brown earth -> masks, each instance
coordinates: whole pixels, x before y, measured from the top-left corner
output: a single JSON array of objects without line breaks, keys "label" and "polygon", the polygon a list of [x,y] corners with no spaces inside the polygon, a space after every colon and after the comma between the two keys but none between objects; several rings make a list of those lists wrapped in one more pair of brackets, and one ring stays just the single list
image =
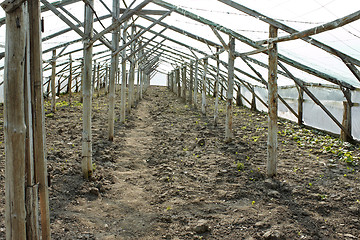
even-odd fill
[{"label": "brown earth", "polygon": [[[346,143],[315,130],[301,128],[290,122],[279,119],[279,154],[278,175],[272,179],[267,179],[265,174],[267,129],[267,115],[242,108],[234,108],[234,142],[227,144],[223,141],[225,105],[221,101],[219,125],[214,127],[213,112],[213,99],[209,98],[208,114],[204,116],[163,87],[150,87],[142,100],[127,118],[125,125],[116,122],[114,143],[107,140],[107,96],[103,95],[93,100],[93,160],[95,168],[94,175],[90,181],[82,180],[80,163],[81,159],[82,106],[77,95],[70,106],[66,95],[58,99],[58,110],[54,115],[46,111],[46,128],[48,168],[51,178],[50,197],[52,239],[248,239],[357,239],[360,235],[360,189],[358,160],[359,146]],[[0,238],[5,239],[4,213],[4,141],[1,131],[0,177],[1,182]],[[4,122],[1,117],[1,129]],[[47,101],[46,110],[50,109]],[[118,117],[119,109],[115,109]]]}]

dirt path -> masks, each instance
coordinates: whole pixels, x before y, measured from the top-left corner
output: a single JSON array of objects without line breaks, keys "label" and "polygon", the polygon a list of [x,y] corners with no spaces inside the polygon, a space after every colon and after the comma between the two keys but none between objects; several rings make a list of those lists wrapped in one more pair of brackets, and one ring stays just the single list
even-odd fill
[{"label": "dirt path", "polygon": [[[93,161],[96,169],[91,181],[84,181],[81,176],[81,127],[82,105],[76,97],[70,106],[67,97],[63,95],[58,102],[58,111],[54,114],[46,112],[48,168],[51,180],[50,199],[52,239],[86,239],[150,240],[161,239],[176,240],[209,239],[357,239],[360,234],[360,191],[359,146],[346,143],[317,131],[301,128],[287,121],[279,120],[279,158],[278,175],[273,179],[266,179],[265,172],[267,128],[267,115],[242,108],[234,108],[234,130],[235,140],[228,145],[223,141],[225,105],[221,101],[219,125],[215,127],[213,123],[213,99],[208,99],[207,117],[162,87],[151,87],[143,99],[127,118],[126,123],[121,125],[116,119],[114,142],[107,141],[107,96],[103,95],[93,100]],[[4,239],[4,190],[2,187],[0,211],[0,239]],[[4,183],[3,154],[0,154],[0,182]],[[116,116],[120,115],[117,107]],[[0,148],[3,152],[3,143]]]}]

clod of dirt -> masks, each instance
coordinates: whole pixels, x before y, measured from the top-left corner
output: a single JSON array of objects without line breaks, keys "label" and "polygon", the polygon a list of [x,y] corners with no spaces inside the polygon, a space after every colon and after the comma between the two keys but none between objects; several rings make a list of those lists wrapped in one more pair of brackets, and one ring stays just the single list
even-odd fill
[{"label": "clod of dirt", "polygon": [[99,196],[100,194],[99,189],[95,187],[93,187],[89,189],[89,193],[94,196]]},{"label": "clod of dirt", "polygon": [[284,238],[281,233],[280,231],[276,230],[268,230],[263,236],[264,239],[267,240],[277,240],[284,239]]},{"label": "clod of dirt", "polygon": [[196,224],[193,229],[197,234],[202,234],[207,232],[210,231],[210,228],[208,224],[208,221],[207,221],[203,219],[202,219],[200,220],[199,220]]}]

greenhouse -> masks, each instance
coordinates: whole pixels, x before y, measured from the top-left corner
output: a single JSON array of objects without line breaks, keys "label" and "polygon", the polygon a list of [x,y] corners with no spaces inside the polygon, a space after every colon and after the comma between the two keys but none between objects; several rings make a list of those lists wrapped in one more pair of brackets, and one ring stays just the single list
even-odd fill
[{"label": "greenhouse", "polygon": [[0,18],[0,100],[3,111],[2,118],[0,177],[2,184],[0,238],[15,239],[357,239],[360,234],[359,212],[360,174],[359,161],[360,119],[360,2],[352,0],[345,4],[340,0],[273,1],[205,0],[190,1],[160,0],[82,0],[41,1],[6,0],[1,3]]}]

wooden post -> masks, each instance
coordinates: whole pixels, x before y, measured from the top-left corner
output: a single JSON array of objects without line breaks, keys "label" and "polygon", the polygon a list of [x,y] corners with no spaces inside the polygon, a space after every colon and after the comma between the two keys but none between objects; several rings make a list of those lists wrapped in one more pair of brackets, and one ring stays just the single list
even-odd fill
[{"label": "wooden post", "polygon": [[88,44],[89,39],[91,39],[93,35],[93,10],[92,12],[93,4],[93,0],[87,0],[90,5],[85,5],[85,20],[84,33],[88,39],[84,43],[84,73],[82,89],[83,95],[83,122],[82,145],[82,172],[85,179],[87,179],[91,176],[93,171],[92,160],[92,142],[91,119],[92,97],[92,89],[91,85],[92,81],[92,54],[93,46]]},{"label": "wooden post", "polygon": [[[122,52],[122,66],[121,91],[121,96],[120,115],[120,123],[125,123],[126,113],[126,86],[127,82],[126,77],[126,61],[123,61],[126,57],[126,48],[124,48]],[[124,27],[123,34],[123,45],[127,44],[126,43],[127,35],[127,21],[126,21],[123,26]]]},{"label": "wooden post", "polygon": [[[118,55],[112,55],[111,58],[110,74],[109,79],[109,114],[108,127],[109,135],[108,139],[113,142],[114,136],[114,127],[115,111],[116,83],[116,77],[119,63],[119,59]],[[112,46],[115,52],[119,45],[119,29],[117,28],[113,30],[112,35]],[[113,17],[113,24],[119,16],[119,9],[120,7],[119,0],[113,0],[113,4],[112,8],[114,16]]]},{"label": "wooden post", "polygon": [[252,111],[256,111],[257,110],[256,105],[256,100],[255,87],[254,85],[250,85],[252,96],[251,109]]},{"label": "wooden post", "polygon": [[30,42],[29,46],[30,50],[30,69],[29,67],[31,86],[32,109],[33,139],[33,153],[35,166],[35,180],[38,185],[41,219],[41,235],[43,240],[51,240],[50,222],[49,199],[48,186],[47,161],[45,155],[45,124],[44,115],[43,92],[42,60],[40,16],[41,16],[40,7],[40,1],[28,1],[29,17],[29,35]]},{"label": "wooden post", "polygon": [[192,60],[190,63],[190,73],[189,94],[188,100],[190,105],[192,105],[193,99],[193,92],[194,86],[193,88],[194,82],[194,75],[193,77],[194,73],[193,69],[194,65],[193,67],[194,64]]},{"label": "wooden post", "polygon": [[94,94],[96,89],[95,90],[96,76],[96,60],[93,61],[92,74],[91,89],[92,96]]},{"label": "wooden post", "polygon": [[52,94],[51,103],[51,111],[54,113],[56,110],[56,99],[55,82],[56,64],[56,50],[53,50],[52,53],[52,58],[51,63],[52,67],[51,84],[51,96]]},{"label": "wooden post", "polygon": [[106,65],[106,69],[104,83],[105,94],[108,94],[109,90],[108,90],[109,74],[109,68],[107,63]]},{"label": "wooden post", "polygon": [[[136,59],[134,54],[131,58],[130,62],[129,81],[129,95],[128,108],[128,112],[130,112],[131,108],[135,106],[134,91],[135,73],[135,63]],[[135,34],[136,28],[133,24],[131,30],[131,38],[133,39]],[[131,50],[132,52],[135,51],[135,42],[134,40],[131,44]]]},{"label": "wooden post", "polygon": [[206,115],[206,77],[207,73],[208,59],[204,59],[204,69],[202,79],[202,114],[205,115]]},{"label": "wooden post", "polygon": [[[278,105],[278,99],[277,76],[277,64],[278,56],[277,45],[275,42],[272,47],[269,51],[269,59],[268,94],[269,117],[268,134],[267,160],[267,175],[270,177],[276,175],[277,169],[277,136],[278,128],[277,123],[278,115],[277,117]],[[277,38],[278,29],[270,24],[269,35],[270,38]]]},{"label": "wooden post", "polygon": [[232,125],[233,123],[232,109],[233,101],[234,81],[234,72],[235,52],[235,38],[231,37],[230,36],[229,50],[228,71],[228,79],[227,100],[227,109],[226,114],[225,135],[225,142],[231,142],[233,139]]},{"label": "wooden post", "polygon": [[199,62],[197,59],[195,62],[195,74],[194,89],[194,108],[197,108],[197,104],[198,88],[198,71],[199,73],[198,68]]},{"label": "wooden post", "polygon": [[[352,131],[352,107],[353,103],[351,101],[351,92],[349,89],[345,89],[347,90],[344,90],[344,94],[347,100],[343,102],[344,109],[343,112],[343,119],[342,124],[349,134],[351,135]],[[343,141],[349,142],[353,140],[352,136],[349,136],[345,131],[341,130],[341,132],[340,136]]]},{"label": "wooden post", "polygon": [[101,82],[100,73],[100,63],[97,64],[96,73],[96,77],[97,85],[96,83],[97,97],[101,96],[100,95],[100,86]]},{"label": "wooden post", "polygon": [[240,84],[236,86],[239,88],[237,89],[236,104],[238,106],[243,106],[241,94],[241,86]]},{"label": "wooden post", "polygon": [[298,100],[298,124],[299,126],[303,126],[303,110],[304,94],[304,90],[302,88],[298,87],[298,91],[299,95]]},{"label": "wooden post", "polygon": [[68,86],[69,102],[70,103],[71,103],[72,91],[72,79],[73,81],[72,76],[72,57],[70,53],[69,59],[70,67],[69,71]]},{"label": "wooden post", "polygon": [[182,91],[183,89],[182,94],[182,96],[184,100],[185,104],[186,102],[186,93],[187,89],[186,74],[186,66],[185,64],[182,68]]},{"label": "wooden post", "polygon": [[26,240],[26,232],[25,187],[25,142],[26,132],[24,108],[24,81],[25,63],[26,31],[27,27],[24,20],[25,16],[24,12],[25,4],[21,5],[6,13],[6,47],[4,79],[4,121],[5,155],[5,217],[6,239]]},{"label": "wooden post", "polygon": [[[216,56],[217,62],[217,71],[215,83],[214,88],[215,105],[214,110],[214,123],[216,127],[218,120],[218,114],[219,96],[219,82],[220,68],[219,55]],[[217,53],[219,50],[219,46],[217,49]]]},{"label": "wooden post", "polygon": [[181,97],[181,93],[180,78],[180,70],[179,66],[176,70],[176,75],[177,89],[177,93],[178,97]]},{"label": "wooden post", "polygon": [[220,94],[220,99],[223,100],[224,100],[224,87],[222,84]]}]

